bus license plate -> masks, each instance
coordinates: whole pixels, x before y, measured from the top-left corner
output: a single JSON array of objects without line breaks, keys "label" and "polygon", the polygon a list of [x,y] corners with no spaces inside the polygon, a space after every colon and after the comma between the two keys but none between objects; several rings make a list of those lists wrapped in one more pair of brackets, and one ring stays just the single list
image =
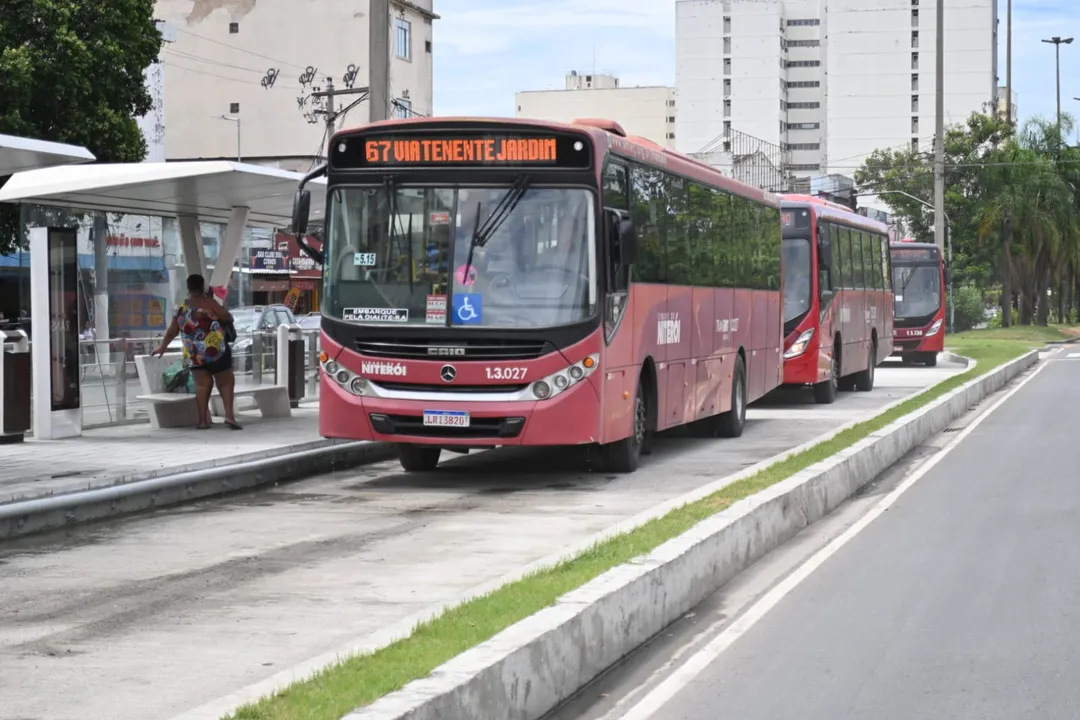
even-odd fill
[{"label": "bus license plate", "polygon": [[468,412],[462,411],[443,411],[425,410],[423,414],[423,426],[450,427],[470,427],[470,416]]},{"label": "bus license plate", "polygon": [[901,346],[895,346],[894,344],[893,352],[896,353],[903,352],[903,347]]}]

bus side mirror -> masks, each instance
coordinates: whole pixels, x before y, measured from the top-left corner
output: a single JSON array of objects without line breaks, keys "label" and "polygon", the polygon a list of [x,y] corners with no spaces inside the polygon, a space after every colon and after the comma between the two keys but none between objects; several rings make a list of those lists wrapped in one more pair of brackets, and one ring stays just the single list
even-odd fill
[{"label": "bus side mirror", "polygon": [[297,190],[294,199],[292,218],[292,229],[297,236],[302,236],[306,234],[310,211],[310,204],[311,198],[310,193],[307,189]]},{"label": "bus side mirror", "polygon": [[831,244],[819,244],[819,250],[818,254],[819,262],[819,268],[823,270],[827,270],[831,272],[833,265],[832,247]]},{"label": "bus side mirror", "polygon": [[638,247],[636,229],[629,213],[624,210],[607,208],[606,212],[608,235],[613,251],[613,256],[620,266],[631,266],[637,263]]}]

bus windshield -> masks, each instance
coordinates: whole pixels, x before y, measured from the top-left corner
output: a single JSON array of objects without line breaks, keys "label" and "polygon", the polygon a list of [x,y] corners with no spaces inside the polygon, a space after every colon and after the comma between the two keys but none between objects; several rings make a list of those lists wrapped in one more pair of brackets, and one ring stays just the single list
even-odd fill
[{"label": "bus windshield", "polygon": [[893,286],[895,294],[895,318],[913,318],[929,316],[937,312],[941,305],[941,270],[939,265],[913,265],[893,264]]},{"label": "bus windshield", "polygon": [[784,238],[783,243],[784,294],[784,323],[799,317],[810,309],[812,296],[812,266],[811,246],[808,238]]},{"label": "bus windshield", "polygon": [[590,318],[597,308],[594,193],[584,188],[507,187],[382,187],[337,187],[331,193],[327,231],[327,295],[322,312],[331,317],[359,323],[512,328],[538,328],[570,324]]}]

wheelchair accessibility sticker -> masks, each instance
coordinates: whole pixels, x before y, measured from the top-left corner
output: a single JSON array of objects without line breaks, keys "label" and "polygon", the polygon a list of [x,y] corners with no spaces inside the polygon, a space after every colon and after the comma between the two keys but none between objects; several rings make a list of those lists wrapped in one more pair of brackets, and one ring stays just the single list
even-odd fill
[{"label": "wheelchair accessibility sticker", "polygon": [[453,294],[453,305],[454,319],[456,324],[478,324],[482,322],[483,304],[483,295],[472,293]]}]

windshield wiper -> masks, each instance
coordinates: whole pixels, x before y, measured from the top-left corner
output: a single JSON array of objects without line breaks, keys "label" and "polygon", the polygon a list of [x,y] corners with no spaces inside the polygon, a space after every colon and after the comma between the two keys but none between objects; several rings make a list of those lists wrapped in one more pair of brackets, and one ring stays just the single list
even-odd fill
[{"label": "windshield wiper", "polygon": [[901,287],[901,295],[903,295],[906,289],[914,277],[916,273],[916,268],[913,267],[906,277]]},{"label": "windshield wiper", "polygon": [[467,257],[462,274],[463,280],[467,281],[471,270],[474,252],[477,247],[483,247],[499,228],[505,220],[516,207],[527,191],[530,179],[526,176],[519,176],[488,217],[481,227],[480,218],[483,203],[478,203],[476,219]]}]

